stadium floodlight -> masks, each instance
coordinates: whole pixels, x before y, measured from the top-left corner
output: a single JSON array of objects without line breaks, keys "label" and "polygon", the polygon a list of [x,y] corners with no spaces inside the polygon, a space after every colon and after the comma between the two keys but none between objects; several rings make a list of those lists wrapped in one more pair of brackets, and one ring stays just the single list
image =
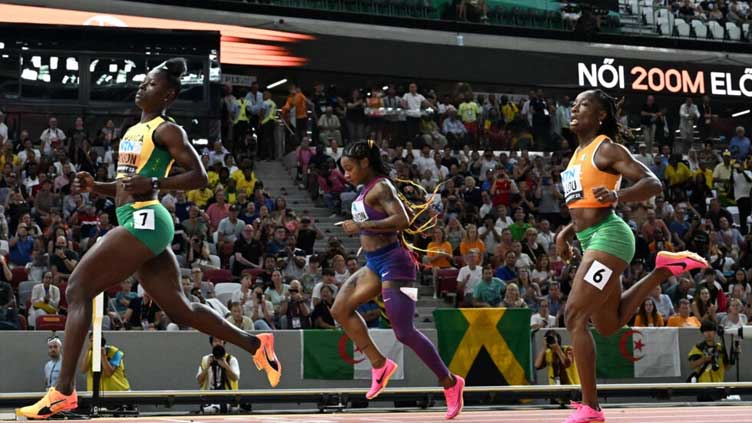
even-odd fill
[{"label": "stadium floodlight", "polygon": [[268,89],[272,89],[276,87],[286,83],[288,80],[285,78],[282,79],[271,84],[266,87]]}]

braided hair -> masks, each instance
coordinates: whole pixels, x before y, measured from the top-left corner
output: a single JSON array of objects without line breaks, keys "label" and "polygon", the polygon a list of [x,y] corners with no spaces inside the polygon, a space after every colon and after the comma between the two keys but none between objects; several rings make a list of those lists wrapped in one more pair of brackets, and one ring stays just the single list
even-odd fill
[{"label": "braided hair", "polygon": [[344,149],[342,155],[356,160],[367,159],[369,160],[369,167],[378,175],[388,177],[390,170],[388,165],[382,160],[380,148],[371,140],[367,141],[361,141],[348,144]]},{"label": "braided hair", "polygon": [[602,120],[601,125],[598,131],[598,135],[604,135],[608,137],[613,141],[622,144],[634,140],[634,137],[630,130],[618,121],[618,117],[622,109],[624,98],[618,99],[609,95],[600,89],[589,90],[590,96],[596,100],[600,105],[602,109],[608,115]]}]

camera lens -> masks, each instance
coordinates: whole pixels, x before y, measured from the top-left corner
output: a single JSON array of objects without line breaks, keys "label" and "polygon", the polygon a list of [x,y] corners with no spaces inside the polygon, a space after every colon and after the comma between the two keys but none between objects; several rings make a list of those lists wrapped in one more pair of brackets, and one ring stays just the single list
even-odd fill
[{"label": "camera lens", "polygon": [[225,348],[221,345],[217,345],[213,347],[212,356],[213,354],[214,358],[218,360],[224,358],[224,357],[226,353]]}]

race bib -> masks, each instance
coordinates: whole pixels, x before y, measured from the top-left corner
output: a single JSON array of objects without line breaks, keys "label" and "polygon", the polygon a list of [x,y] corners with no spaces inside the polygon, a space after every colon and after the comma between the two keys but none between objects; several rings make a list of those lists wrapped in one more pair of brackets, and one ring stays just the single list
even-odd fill
[{"label": "race bib", "polygon": [[352,203],[351,209],[351,213],[353,217],[353,221],[360,223],[368,220],[368,216],[365,209],[364,200],[357,200]]},{"label": "race bib", "polygon": [[569,203],[583,198],[584,197],[581,179],[581,165],[577,165],[567,169],[561,173],[562,187],[563,185],[565,199],[565,203]]},{"label": "race bib", "polygon": [[613,271],[604,264],[596,260],[594,260],[591,265],[584,278],[584,280],[600,290],[603,290],[606,284],[610,279],[612,275]]},{"label": "race bib", "polygon": [[133,212],[134,226],[135,229],[144,230],[155,230],[155,215],[153,209],[143,209]]}]

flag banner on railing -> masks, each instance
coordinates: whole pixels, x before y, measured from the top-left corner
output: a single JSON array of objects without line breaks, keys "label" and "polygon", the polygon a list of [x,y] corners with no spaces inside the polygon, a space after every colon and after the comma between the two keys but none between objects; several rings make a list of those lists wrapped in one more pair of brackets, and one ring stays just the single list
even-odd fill
[{"label": "flag banner on railing", "polygon": [[[351,340],[340,330],[320,330],[308,329],[303,331],[302,353],[303,357],[303,364],[302,373],[304,379],[371,379],[371,365],[365,356],[355,348]],[[371,329],[369,332],[376,345],[383,354],[394,361],[399,367],[391,378],[393,380],[400,380],[404,378],[404,349],[403,344],[397,341],[394,332],[390,329]]]},{"label": "flag banner on railing", "polygon": [[594,330],[592,331],[595,339],[597,352],[597,377],[602,378],[632,378],[655,377],[676,377],[681,376],[681,366],[679,350],[678,328],[657,328],[641,327],[629,328],[625,327],[621,329],[614,335],[607,337],[601,336]]},{"label": "flag banner on railing", "polygon": [[532,314],[530,309],[474,308],[470,309],[435,309],[433,314],[438,334],[439,351],[442,358],[452,372],[466,378],[467,384],[478,386],[501,385],[528,385],[532,378],[530,318]]}]

